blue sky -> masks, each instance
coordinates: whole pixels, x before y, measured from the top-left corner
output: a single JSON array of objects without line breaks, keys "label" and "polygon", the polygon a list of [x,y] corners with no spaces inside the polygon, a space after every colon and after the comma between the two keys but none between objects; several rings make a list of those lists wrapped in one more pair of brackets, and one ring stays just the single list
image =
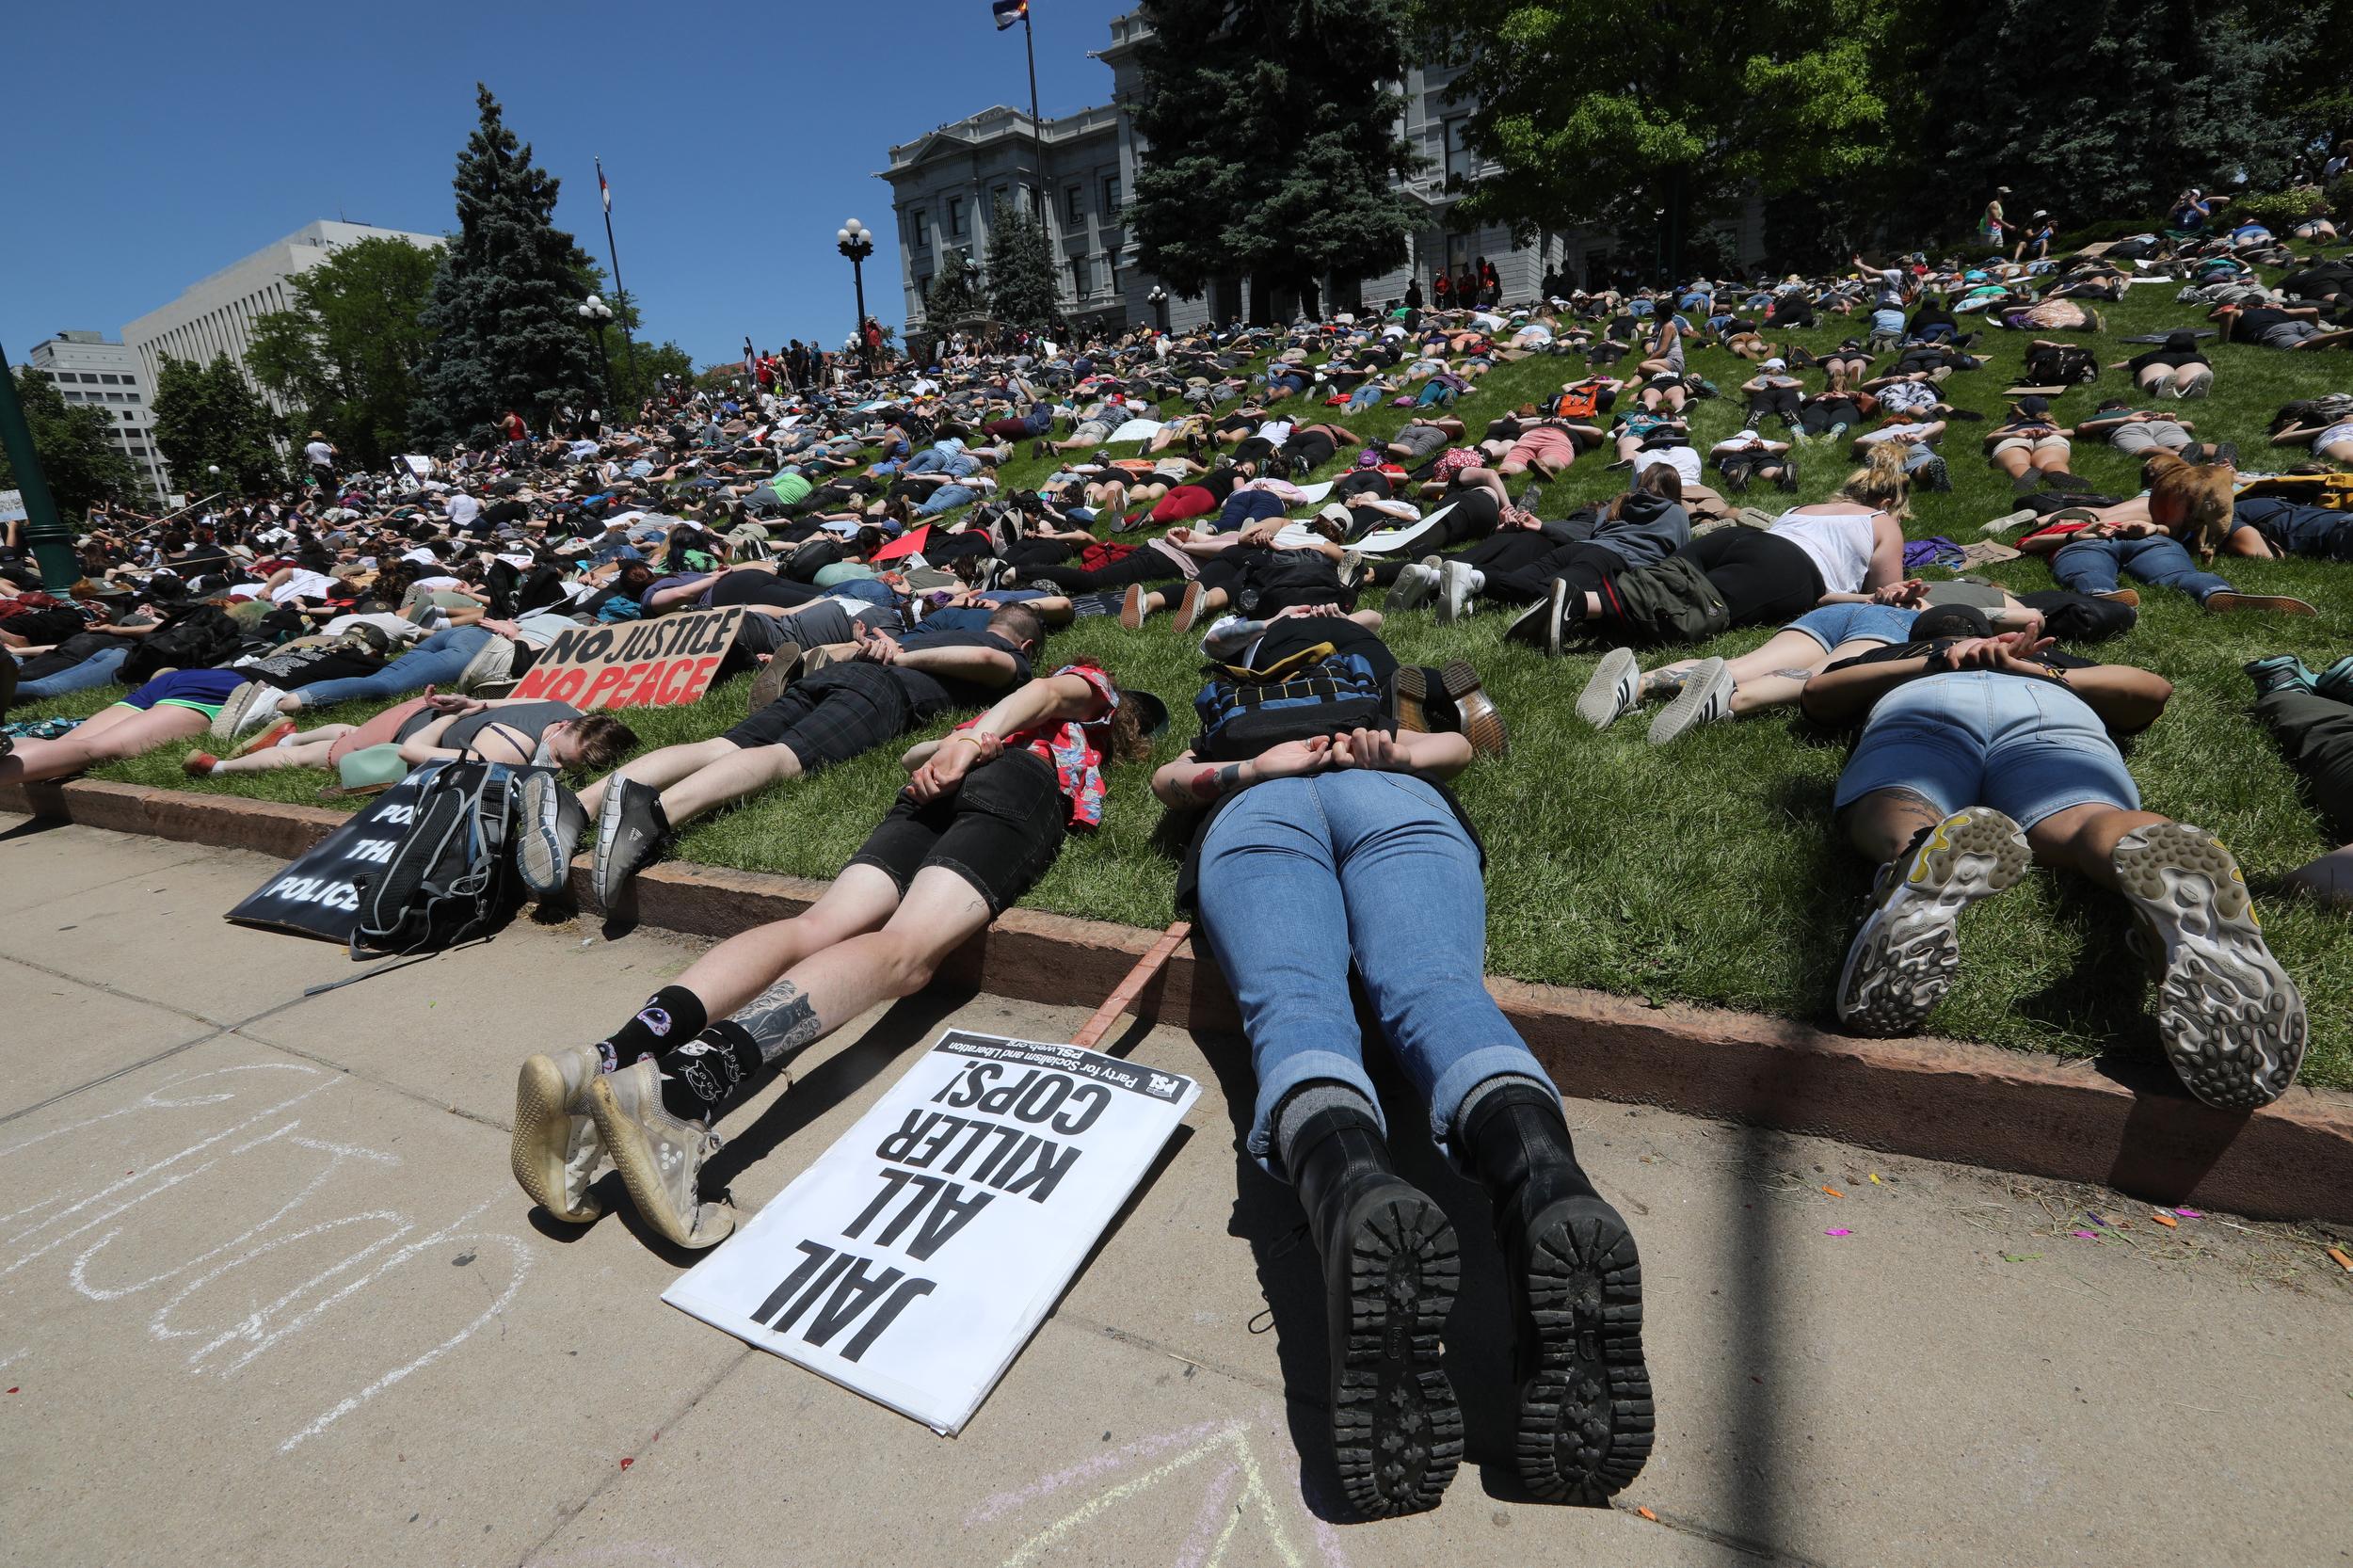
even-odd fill
[{"label": "blue sky", "polygon": [[[833,234],[852,216],[883,232],[867,268],[869,309],[894,325],[903,314],[888,187],[875,177],[889,146],[1000,102],[1027,107],[1021,29],[995,32],[987,0],[903,0],[888,7],[798,0],[742,8],[418,2],[398,6],[132,0],[115,6],[23,5],[8,9],[7,151],[0,153],[0,339],[14,364],[56,330],[99,328],[110,336],[200,278],[319,217],[438,233],[453,227],[453,161],[475,120],[474,82],[485,80],[504,104],[508,124],[564,182],[556,217],[601,262],[605,254],[592,158],[601,156],[612,187],[622,272],[654,338],[674,338],[702,363],[795,338],[838,341],[854,324],[851,279]],[[1109,100],[1110,71],[1088,56],[1132,0],[1033,0],[1041,111],[1049,117]]]}]

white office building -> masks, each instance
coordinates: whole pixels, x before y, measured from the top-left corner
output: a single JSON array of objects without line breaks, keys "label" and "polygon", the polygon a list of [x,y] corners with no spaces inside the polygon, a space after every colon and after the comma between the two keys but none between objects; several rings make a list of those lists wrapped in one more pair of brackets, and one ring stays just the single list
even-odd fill
[{"label": "white office building", "polygon": [[140,360],[151,387],[158,378],[163,359],[168,357],[207,364],[224,353],[242,367],[253,323],[264,314],[292,308],[294,300],[288,280],[324,261],[338,248],[369,238],[395,238],[430,249],[444,244],[440,236],[389,230],[366,224],[322,220],[309,225],[186,288],[174,301],[134,321],[124,328],[123,341]]},{"label": "white office building", "polygon": [[35,345],[28,355],[28,365],[49,379],[68,405],[94,407],[108,415],[111,441],[137,471],[148,498],[160,503],[169,494],[170,480],[152,435],[152,386],[137,355],[127,345],[95,331],[66,331]]}]

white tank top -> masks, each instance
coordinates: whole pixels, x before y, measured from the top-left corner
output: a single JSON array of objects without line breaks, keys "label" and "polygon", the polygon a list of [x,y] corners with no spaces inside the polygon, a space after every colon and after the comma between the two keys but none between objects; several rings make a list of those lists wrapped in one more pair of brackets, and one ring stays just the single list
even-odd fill
[{"label": "white tank top", "polygon": [[1811,513],[1793,511],[1781,515],[1770,531],[1801,548],[1816,564],[1827,591],[1848,593],[1858,591],[1869,568],[1874,541],[1871,512]]}]

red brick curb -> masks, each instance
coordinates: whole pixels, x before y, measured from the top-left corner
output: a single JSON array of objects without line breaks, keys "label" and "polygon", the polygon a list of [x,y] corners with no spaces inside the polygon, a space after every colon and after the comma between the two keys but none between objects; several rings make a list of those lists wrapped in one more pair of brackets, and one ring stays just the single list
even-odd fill
[{"label": "red brick curb", "polygon": [[[2353,1094],[2300,1088],[2253,1116],[2219,1113],[2186,1096],[2159,1062],[2139,1062],[2124,1074],[2094,1064],[1935,1039],[1872,1041],[1832,1034],[1800,1022],[1683,1005],[1651,1006],[1601,994],[1493,978],[1488,984],[1513,1023],[1568,1093],[1819,1135],[1881,1150],[2109,1186],[2161,1203],[2187,1203],[2261,1217],[2353,1222]],[[0,789],[0,808],[82,824],[292,858],[345,819],[328,809],[117,784],[73,782]],[[1016,909],[955,955],[942,979],[1023,1000],[1090,1008],[1111,992],[1158,934],[1125,926]],[[825,885],[798,878],[673,862],[637,878],[637,918],[648,925],[718,937],[805,909]],[[1236,1008],[1213,963],[1187,945],[1141,996],[1138,1014],[1153,1021],[1219,1032],[1236,1030]],[[592,903],[582,870],[575,885],[585,907]]]}]

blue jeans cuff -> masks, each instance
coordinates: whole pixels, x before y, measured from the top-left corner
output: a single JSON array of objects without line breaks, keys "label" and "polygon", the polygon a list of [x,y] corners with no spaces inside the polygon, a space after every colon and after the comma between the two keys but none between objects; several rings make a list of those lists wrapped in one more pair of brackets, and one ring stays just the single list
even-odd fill
[{"label": "blue jeans cuff", "polygon": [[1479,1048],[1453,1062],[1433,1085],[1430,1096],[1431,1135],[1439,1148],[1452,1158],[1450,1140],[1454,1120],[1467,1093],[1479,1083],[1490,1078],[1506,1075],[1528,1076],[1547,1083],[1552,1081],[1532,1051],[1518,1040]]},{"label": "blue jeans cuff", "polygon": [[1268,1174],[1288,1181],[1273,1144],[1273,1115],[1291,1092],[1309,1081],[1334,1081],[1353,1088],[1371,1103],[1385,1136],[1386,1123],[1374,1088],[1359,1059],[1334,1051],[1307,1050],[1287,1057],[1258,1086],[1247,1144],[1251,1155]]}]

